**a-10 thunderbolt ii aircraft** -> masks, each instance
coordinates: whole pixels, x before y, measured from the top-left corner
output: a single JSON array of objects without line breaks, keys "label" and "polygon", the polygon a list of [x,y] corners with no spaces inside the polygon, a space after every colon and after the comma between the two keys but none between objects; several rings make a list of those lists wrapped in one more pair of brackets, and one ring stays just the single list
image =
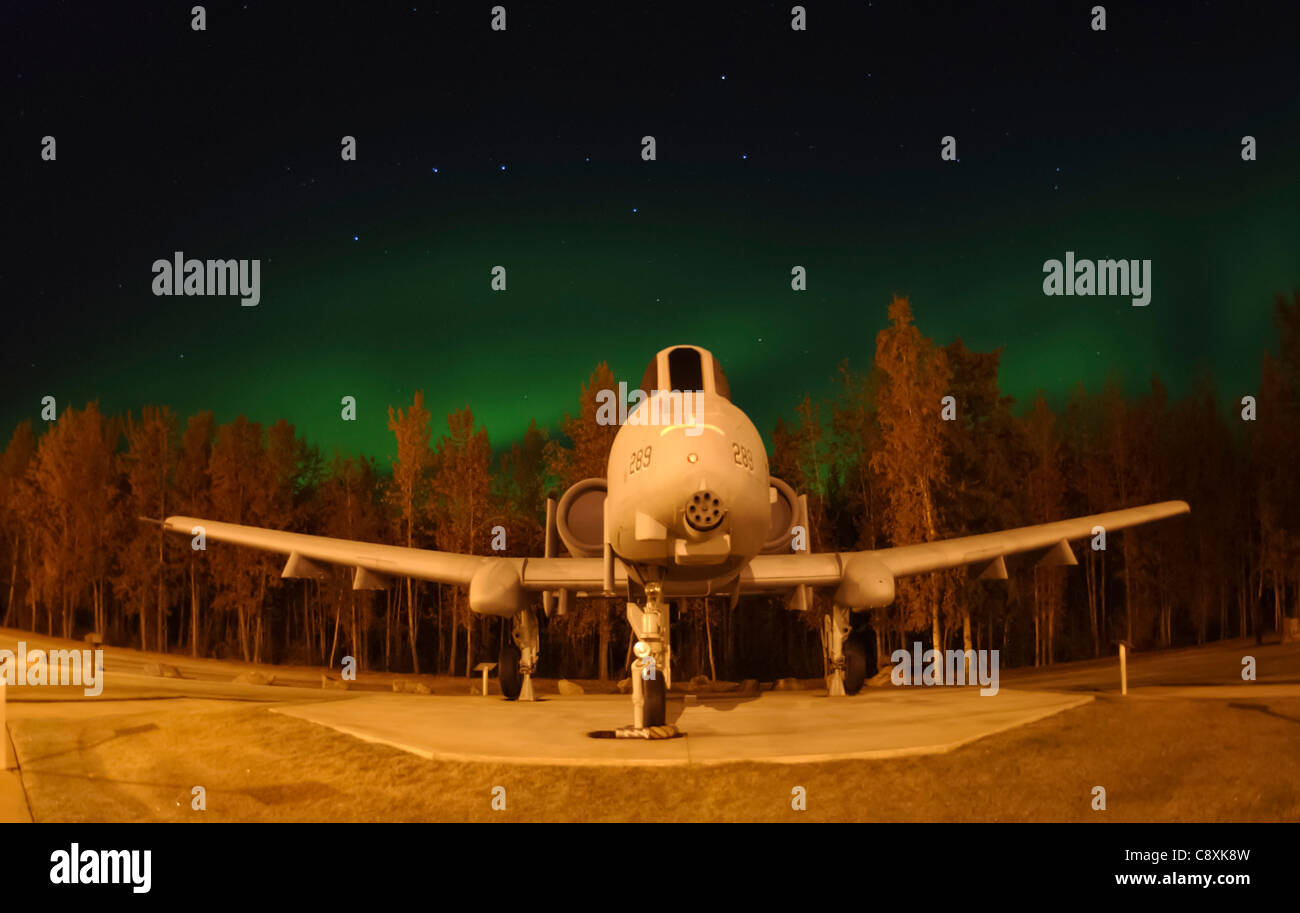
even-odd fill
[{"label": "a-10 thunderbolt ii aircraft", "polygon": [[[851,634],[850,612],[886,607],[894,600],[896,578],[969,565],[982,566],[984,579],[1006,578],[1005,556],[1042,551],[1045,564],[1077,564],[1069,541],[1190,512],[1186,502],[1170,501],[991,533],[868,551],[813,553],[806,552],[806,500],[770,474],[762,437],[744,412],[732,403],[726,378],[710,351],[682,344],[661,350],[649,364],[637,396],[611,445],[606,478],[578,481],[557,502],[548,500],[544,556],[528,558],[480,556],[317,536],[180,516],[163,521],[168,530],[209,539],[288,555],[283,578],[322,577],[324,563],[354,567],[354,589],[379,589],[403,576],[466,587],[471,610],[513,620],[512,638],[503,646],[498,672],[505,697],[530,700],[539,644],[533,596],[540,593],[543,611],[565,613],[573,595],[623,598],[635,637],[633,672],[634,723],[619,734],[663,732],[671,677],[668,599],[720,596],[734,600],[747,593],[789,594],[793,608],[808,609],[811,589],[829,590],[833,607],[825,622],[830,695],[854,694],[864,685],[866,650]],[[569,554],[559,556],[557,537]]]}]

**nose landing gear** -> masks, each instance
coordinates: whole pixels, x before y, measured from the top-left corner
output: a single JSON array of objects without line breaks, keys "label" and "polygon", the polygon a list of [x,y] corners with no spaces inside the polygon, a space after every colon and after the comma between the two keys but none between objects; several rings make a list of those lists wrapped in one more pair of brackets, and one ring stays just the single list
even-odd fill
[{"label": "nose landing gear", "polygon": [[666,702],[667,690],[671,683],[671,655],[668,608],[662,597],[661,585],[652,582],[646,585],[646,603],[644,607],[628,602],[627,615],[637,640],[631,671],[633,707],[633,725],[615,730],[616,737],[656,739],[676,737],[679,733],[676,726],[668,723],[666,717]]}]

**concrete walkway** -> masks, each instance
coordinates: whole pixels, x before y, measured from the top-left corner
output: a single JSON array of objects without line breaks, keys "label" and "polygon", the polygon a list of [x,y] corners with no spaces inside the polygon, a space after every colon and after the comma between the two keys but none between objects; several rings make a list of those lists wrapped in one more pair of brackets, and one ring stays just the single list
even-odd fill
[{"label": "concrete walkway", "polygon": [[386,744],[430,759],[535,764],[592,765],[673,765],[747,762],[796,763],[843,759],[885,758],[942,753],[979,738],[1034,721],[1092,701],[1089,695],[1003,690],[994,696],[981,697],[976,688],[874,689],[854,697],[833,699],[811,692],[765,692],[753,697],[712,698],[687,705],[671,700],[669,717],[687,736],[655,742],[590,737],[593,731],[609,730],[630,723],[631,705],[627,696],[597,695],[552,698],[534,703],[508,702],[498,698],[369,695],[336,702],[274,706],[273,711],[304,719],[368,741]]}]

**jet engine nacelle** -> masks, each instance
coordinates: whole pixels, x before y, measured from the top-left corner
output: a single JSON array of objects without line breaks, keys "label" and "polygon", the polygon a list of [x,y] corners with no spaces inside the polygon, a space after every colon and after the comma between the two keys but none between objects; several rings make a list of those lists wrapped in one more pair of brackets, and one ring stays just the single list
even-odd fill
[{"label": "jet engine nacelle", "polygon": [[604,510],[607,488],[606,480],[602,478],[590,478],[581,481],[569,488],[560,499],[556,512],[556,529],[569,554],[573,557],[591,558],[603,556],[605,539]]},{"label": "jet engine nacelle", "polygon": [[771,519],[768,531],[761,550],[765,554],[791,553],[793,528],[798,523],[800,515],[799,500],[792,487],[775,476],[769,476],[769,483],[775,494],[775,499],[771,504]]}]

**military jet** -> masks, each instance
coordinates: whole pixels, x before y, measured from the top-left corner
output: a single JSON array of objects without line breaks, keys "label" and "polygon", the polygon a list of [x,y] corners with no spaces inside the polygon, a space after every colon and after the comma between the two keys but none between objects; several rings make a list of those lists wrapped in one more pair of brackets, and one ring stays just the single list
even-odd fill
[{"label": "military jet", "polygon": [[471,611],[512,619],[512,636],[503,647],[498,672],[506,699],[533,700],[532,676],[538,659],[537,593],[544,613],[565,614],[574,596],[623,598],[634,635],[633,723],[618,734],[650,738],[673,734],[666,720],[666,694],[672,683],[668,600],[716,596],[737,600],[746,593],[787,594],[793,608],[807,610],[813,589],[829,592],[833,609],[825,620],[829,694],[856,694],[866,679],[864,644],[852,636],[850,613],[886,607],[894,601],[897,578],[970,565],[982,567],[983,578],[1006,578],[1005,557],[1040,552],[1044,564],[1078,564],[1069,542],[1190,512],[1186,501],[1169,501],[1003,531],[867,551],[811,553],[806,549],[807,500],[771,474],[761,436],[746,414],[732,403],[726,377],[711,353],[697,346],[677,345],[659,351],[644,373],[640,394],[612,441],[605,478],[583,479],[547,505],[544,555],[530,558],[482,556],[316,536],[182,516],[167,517],[163,525],[170,531],[287,555],[284,578],[322,577],[327,564],[354,567],[354,589],[381,589],[404,577],[466,587]]}]

